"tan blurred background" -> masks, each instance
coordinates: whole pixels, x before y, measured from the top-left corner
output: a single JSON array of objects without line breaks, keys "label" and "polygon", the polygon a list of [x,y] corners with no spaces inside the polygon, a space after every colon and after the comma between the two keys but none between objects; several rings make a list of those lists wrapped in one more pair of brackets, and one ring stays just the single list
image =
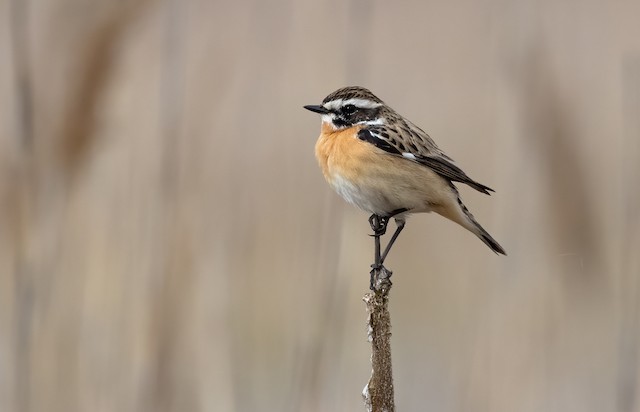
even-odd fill
[{"label": "tan blurred background", "polygon": [[423,127],[471,176],[497,190],[491,198],[461,187],[467,206],[510,254],[499,258],[471,234],[435,215],[413,217],[387,261],[395,274],[391,302],[396,399],[398,411],[640,411],[640,216],[640,1],[352,1],[62,0],[0,0],[0,411],[363,411],[360,393],[370,373],[363,302],[373,250],[366,214],[344,204],[325,184],[312,153],[321,120],[303,109],[342,85],[365,85],[404,115]]}]

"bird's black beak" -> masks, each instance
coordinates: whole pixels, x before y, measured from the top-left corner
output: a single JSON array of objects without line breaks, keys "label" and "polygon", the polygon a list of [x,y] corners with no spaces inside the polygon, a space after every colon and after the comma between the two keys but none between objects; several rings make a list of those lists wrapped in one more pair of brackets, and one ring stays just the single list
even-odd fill
[{"label": "bird's black beak", "polygon": [[304,108],[313,112],[319,113],[321,114],[325,114],[329,113],[329,110],[320,105],[305,105]]}]

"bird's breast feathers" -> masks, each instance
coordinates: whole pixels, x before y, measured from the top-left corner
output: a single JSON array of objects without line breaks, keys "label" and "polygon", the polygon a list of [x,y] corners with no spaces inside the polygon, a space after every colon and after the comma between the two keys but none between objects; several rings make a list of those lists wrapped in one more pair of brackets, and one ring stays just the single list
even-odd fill
[{"label": "bird's breast feathers", "polygon": [[427,168],[412,161],[390,154],[366,141],[359,139],[357,135],[363,126],[357,126],[340,130],[334,130],[323,124],[322,132],[316,144],[316,156],[326,179],[333,189],[347,201],[369,212],[383,215],[399,208],[415,209],[414,211],[428,211],[430,200],[436,202],[449,190],[445,180]]},{"label": "bird's breast feathers", "polygon": [[334,130],[327,126],[323,123],[322,132],[316,144],[316,156],[319,162],[324,175],[328,182],[333,185],[336,178],[342,178],[357,183],[362,167],[361,163],[367,158],[372,159],[371,149],[366,147],[366,143],[361,141],[357,138],[357,134],[360,128],[358,126],[340,130]]}]

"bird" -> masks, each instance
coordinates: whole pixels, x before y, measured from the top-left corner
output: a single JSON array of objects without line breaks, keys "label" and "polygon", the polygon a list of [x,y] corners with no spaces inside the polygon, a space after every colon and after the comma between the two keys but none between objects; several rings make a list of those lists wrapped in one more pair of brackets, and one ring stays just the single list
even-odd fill
[{"label": "bird", "polygon": [[404,227],[409,214],[434,212],[458,224],[475,235],[497,254],[507,255],[505,250],[478,222],[464,204],[455,183],[463,183],[484,194],[490,195],[495,190],[472,179],[446,154],[440,149],[429,135],[413,123],[399,114],[365,87],[350,86],[338,89],[324,98],[320,105],[305,105],[304,108],[321,115],[321,132],[315,146],[315,154],[323,174],[328,183],[344,200],[371,214],[369,221],[376,235],[384,234],[388,220],[394,218],[397,227],[383,253],[379,255],[379,245],[377,245],[377,265],[382,265],[393,244]]}]

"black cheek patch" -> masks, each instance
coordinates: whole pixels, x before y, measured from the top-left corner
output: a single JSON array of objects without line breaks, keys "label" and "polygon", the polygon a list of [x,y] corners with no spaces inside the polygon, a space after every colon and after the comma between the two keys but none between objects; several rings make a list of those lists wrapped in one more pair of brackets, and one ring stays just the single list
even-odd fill
[{"label": "black cheek patch", "polygon": [[342,127],[346,127],[351,126],[351,123],[348,122],[343,119],[337,117],[333,119],[332,118],[332,123],[337,127],[341,128]]},{"label": "black cheek patch", "polygon": [[372,144],[377,147],[389,153],[400,155],[401,154],[399,150],[388,142],[378,137],[366,129],[361,129],[358,133],[358,139],[362,140]]}]

